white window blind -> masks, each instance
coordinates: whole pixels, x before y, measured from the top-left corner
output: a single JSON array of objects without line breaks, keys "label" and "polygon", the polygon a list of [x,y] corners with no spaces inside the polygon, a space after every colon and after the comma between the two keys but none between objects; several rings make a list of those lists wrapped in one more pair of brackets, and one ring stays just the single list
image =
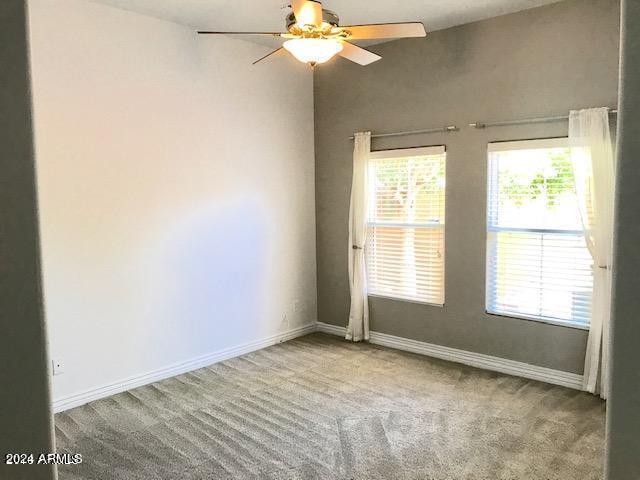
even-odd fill
[{"label": "white window blind", "polygon": [[592,260],[585,243],[575,191],[574,172],[566,138],[517,142],[494,143],[489,145],[488,196],[487,277],[486,307],[488,312],[502,315],[535,319],[549,322],[587,328],[590,320],[593,281]]},{"label": "white window blind", "polygon": [[445,150],[443,146],[372,152],[369,163],[369,190],[368,229],[366,251],[369,294],[440,305],[444,304]]}]

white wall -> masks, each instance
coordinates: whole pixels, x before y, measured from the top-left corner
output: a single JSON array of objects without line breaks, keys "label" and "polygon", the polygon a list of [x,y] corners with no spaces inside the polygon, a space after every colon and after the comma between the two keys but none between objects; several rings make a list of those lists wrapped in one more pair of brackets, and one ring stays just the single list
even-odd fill
[{"label": "white wall", "polygon": [[36,145],[42,238],[45,305],[50,328],[51,356],[65,362],[65,373],[54,377],[54,400],[288,330],[316,321],[312,73],[303,65],[283,57],[253,67],[250,62],[268,52],[264,47],[228,38],[199,37],[189,28],[82,0],[30,0],[30,9]]}]

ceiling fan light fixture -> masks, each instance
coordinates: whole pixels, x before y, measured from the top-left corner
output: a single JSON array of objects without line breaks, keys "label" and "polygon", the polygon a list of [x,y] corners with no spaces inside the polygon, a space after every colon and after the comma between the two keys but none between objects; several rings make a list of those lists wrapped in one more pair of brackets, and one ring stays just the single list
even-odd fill
[{"label": "ceiling fan light fixture", "polygon": [[198,34],[209,35],[250,35],[274,37],[288,40],[282,46],[253,62],[255,64],[290,52],[297,60],[312,66],[329,61],[336,54],[363,67],[381,59],[382,57],[351,42],[355,40],[388,39],[419,37],[427,36],[424,26],[421,22],[406,22],[340,26],[339,16],[335,12],[322,8],[321,0],[289,0],[291,11],[285,17],[286,32],[263,31],[246,32],[212,31],[198,31]]},{"label": "ceiling fan light fixture", "polygon": [[308,63],[312,65],[324,63],[331,59],[337,54],[343,50],[343,45],[340,41],[332,39],[310,38],[297,38],[284,42],[283,47],[292,54],[295,58],[304,63]]}]

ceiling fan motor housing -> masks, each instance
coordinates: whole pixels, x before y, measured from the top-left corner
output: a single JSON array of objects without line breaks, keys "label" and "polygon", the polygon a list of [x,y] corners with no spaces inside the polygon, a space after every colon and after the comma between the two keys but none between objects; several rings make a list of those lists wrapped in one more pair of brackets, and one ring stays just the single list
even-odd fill
[{"label": "ceiling fan motor housing", "polygon": [[[322,9],[322,25],[317,29],[323,31],[328,30],[333,27],[337,27],[339,24],[339,19],[338,15],[334,12],[326,9]],[[286,18],[286,27],[289,32],[294,33],[299,29],[295,15],[292,11]]]}]

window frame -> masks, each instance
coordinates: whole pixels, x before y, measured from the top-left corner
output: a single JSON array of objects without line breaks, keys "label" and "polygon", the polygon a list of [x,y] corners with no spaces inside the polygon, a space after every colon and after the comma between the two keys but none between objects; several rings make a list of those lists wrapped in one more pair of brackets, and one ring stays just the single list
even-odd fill
[{"label": "window frame", "polygon": [[[403,158],[408,157],[445,155],[445,182],[446,182],[446,145],[437,145],[432,146],[377,150],[371,151],[369,155],[367,169],[371,160],[379,160]],[[446,246],[442,255],[442,303],[436,303],[398,295],[367,292],[368,297],[373,297],[443,308],[446,301],[445,283],[446,275]],[[370,220],[369,213],[369,203],[367,206],[367,232],[372,227],[381,227],[412,228],[416,229],[421,228],[441,230],[443,235],[443,243],[446,245],[446,212],[445,213],[444,222],[440,223],[430,222],[420,223],[386,222],[375,222]],[[368,256],[368,249],[369,235],[367,235],[367,243],[365,255],[367,266],[369,261]],[[445,211],[447,203],[447,191],[445,183],[444,197]],[[369,280],[369,270],[367,267],[367,280]]]},{"label": "window frame", "polygon": [[[501,227],[491,224],[492,218],[491,211],[492,205],[491,201],[492,183],[490,157],[492,153],[519,150],[527,150],[561,148],[570,148],[569,137],[553,137],[549,138],[511,141],[497,141],[488,143],[487,150],[487,196],[486,214],[485,271],[485,313],[490,316],[517,319],[588,331],[590,327],[591,319],[586,323],[545,316],[528,315],[524,313],[518,313],[494,311],[489,309],[492,288],[489,278],[489,271],[492,255],[489,236],[492,233],[525,233],[576,236],[584,236],[584,230],[530,228],[506,227]],[[592,273],[594,268],[592,264]]]}]

